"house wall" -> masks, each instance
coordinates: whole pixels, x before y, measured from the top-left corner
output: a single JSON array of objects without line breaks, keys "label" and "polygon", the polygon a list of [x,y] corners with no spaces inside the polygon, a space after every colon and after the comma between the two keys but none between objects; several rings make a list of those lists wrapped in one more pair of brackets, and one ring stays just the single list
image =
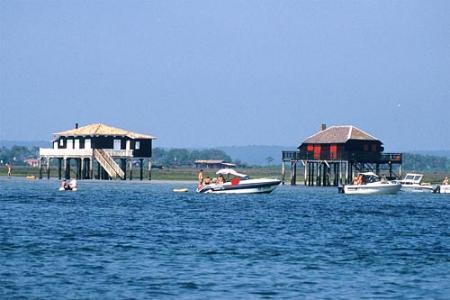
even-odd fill
[{"label": "house wall", "polygon": [[303,144],[299,147],[301,159],[310,160],[350,160],[376,161],[383,150],[384,150],[380,141],[359,141],[351,140],[344,144]]},{"label": "house wall", "polygon": [[[101,136],[92,137],[87,137],[81,136],[77,137],[60,137],[53,141],[57,143],[57,149],[67,149],[68,145],[68,140],[72,140],[72,147],[75,148],[75,140],[79,140],[79,145],[80,149],[85,149],[86,139],[91,139],[91,148],[96,149],[114,149],[114,140],[121,140],[121,149],[124,150],[126,149],[127,141],[129,141],[130,146],[130,150],[134,150],[133,154],[135,158],[136,157],[140,157],[147,158],[152,156],[152,139],[131,139],[127,137]],[[137,142],[139,142],[139,149],[137,149]]]}]

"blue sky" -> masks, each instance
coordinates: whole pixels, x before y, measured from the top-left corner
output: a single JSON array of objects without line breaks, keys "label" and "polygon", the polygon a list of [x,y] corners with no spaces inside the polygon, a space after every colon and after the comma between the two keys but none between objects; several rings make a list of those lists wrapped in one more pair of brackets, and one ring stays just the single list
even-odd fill
[{"label": "blue sky", "polygon": [[450,1],[22,1],[2,0],[0,7],[0,140],[33,140],[50,139],[53,132],[72,128],[76,121],[82,125],[99,122],[157,136],[156,146],[200,147],[260,144],[269,145],[296,145],[319,129],[321,123],[334,124],[353,124],[381,139],[388,150],[415,150],[450,149]]}]

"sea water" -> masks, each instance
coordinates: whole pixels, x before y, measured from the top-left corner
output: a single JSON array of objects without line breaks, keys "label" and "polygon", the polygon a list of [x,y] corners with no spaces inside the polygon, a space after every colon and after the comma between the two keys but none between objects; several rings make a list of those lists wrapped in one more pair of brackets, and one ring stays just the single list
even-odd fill
[{"label": "sea water", "polygon": [[[337,193],[337,188],[313,188],[281,186],[270,195],[210,195],[194,193],[195,183],[131,182],[79,182],[78,192],[60,192],[57,181],[0,178],[0,298],[83,299],[172,298],[193,299],[240,298],[327,298],[331,299],[366,298],[450,298],[450,199],[449,195],[404,193],[388,196],[350,196]],[[173,193],[172,188],[190,187],[189,193]]]}]

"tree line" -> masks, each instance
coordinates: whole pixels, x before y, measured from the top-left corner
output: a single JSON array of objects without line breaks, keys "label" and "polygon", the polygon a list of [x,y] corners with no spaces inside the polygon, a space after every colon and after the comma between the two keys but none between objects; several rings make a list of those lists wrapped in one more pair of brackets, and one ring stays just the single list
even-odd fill
[{"label": "tree line", "polygon": [[[166,166],[192,166],[196,160],[222,160],[226,162],[232,162],[244,167],[246,165],[238,160],[233,160],[230,156],[220,149],[203,149],[203,150],[179,148],[166,149],[162,148],[154,148],[152,158],[155,164]],[[417,154],[407,153],[403,153],[403,167],[405,170],[418,171],[450,171],[450,158],[438,156]],[[5,147],[0,147],[0,164],[25,165],[25,160],[31,158],[37,158],[39,154],[39,147],[13,146],[9,148]],[[268,165],[275,160],[271,157],[266,158]]]},{"label": "tree line", "polygon": [[[222,160],[225,162],[233,162],[231,157],[221,150],[217,149],[191,150],[183,148],[174,148],[170,149],[157,148],[153,149],[152,158],[155,163],[164,166],[192,166],[196,160]],[[233,161],[238,164],[242,163],[239,161]]]},{"label": "tree line", "polygon": [[39,154],[39,147],[13,146],[11,148],[3,147],[0,148],[0,164],[26,165],[25,160],[31,158],[37,158]]}]

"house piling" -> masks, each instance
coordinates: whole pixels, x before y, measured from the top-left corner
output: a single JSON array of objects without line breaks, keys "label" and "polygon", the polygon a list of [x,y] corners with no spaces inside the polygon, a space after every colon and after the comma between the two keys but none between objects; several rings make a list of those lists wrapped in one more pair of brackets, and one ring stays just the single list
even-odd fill
[{"label": "house piling", "polygon": [[[54,134],[53,148],[40,148],[40,164],[39,179],[43,177],[44,167],[47,178],[50,178],[51,160],[57,160],[58,178],[63,178],[68,179],[72,177],[79,179],[120,179],[124,180],[133,178],[132,173],[133,162],[138,162],[140,170],[140,180],[144,179],[144,162],[151,161],[152,153],[152,141],[156,138],[149,135],[141,134],[113,127],[103,124],[91,124],[80,128],[77,123],[75,128],[67,131],[59,132]],[[150,173],[148,178],[151,179]]]},{"label": "house piling", "polygon": [[[388,173],[387,178],[392,179],[401,176],[402,153],[383,153],[384,149],[381,141],[360,129],[354,126],[332,126],[327,128],[323,123],[319,132],[309,137],[299,146],[297,151],[282,151],[282,170],[284,170],[284,163],[291,163],[291,185],[296,185],[298,161],[303,168],[304,182],[304,186],[336,186],[351,183],[356,174],[360,172],[371,171],[381,176],[382,167],[387,168]],[[398,172],[394,171],[394,166],[398,166]]]}]

